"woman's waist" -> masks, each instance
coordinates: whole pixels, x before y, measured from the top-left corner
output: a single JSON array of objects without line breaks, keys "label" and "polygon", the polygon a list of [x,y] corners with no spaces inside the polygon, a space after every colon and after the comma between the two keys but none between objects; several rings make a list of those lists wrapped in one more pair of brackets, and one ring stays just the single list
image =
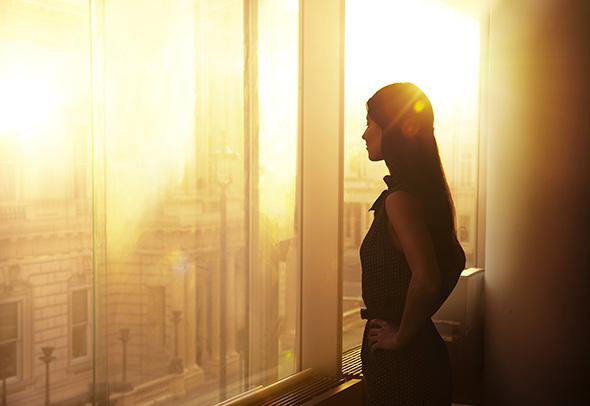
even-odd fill
[{"label": "woman's waist", "polygon": [[385,320],[397,326],[401,323],[401,317],[403,313],[403,310],[399,311],[393,309],[370,307],[360,307],[360,315],[361,319],[367,320],[378,319]]}]

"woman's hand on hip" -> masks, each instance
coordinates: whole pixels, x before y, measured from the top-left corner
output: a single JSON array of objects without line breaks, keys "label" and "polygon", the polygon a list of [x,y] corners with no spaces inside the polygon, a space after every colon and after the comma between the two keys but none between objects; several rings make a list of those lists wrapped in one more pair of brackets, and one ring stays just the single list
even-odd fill
[{"label": "woman's hand on hip", "polygon": [[377,349],[393,350],[397,350],[401,348],[400,344],[398,341],[398,329],[391,323],[381,319],[372,319],[369,324],[368,339],[368,346],[371,352]]}]

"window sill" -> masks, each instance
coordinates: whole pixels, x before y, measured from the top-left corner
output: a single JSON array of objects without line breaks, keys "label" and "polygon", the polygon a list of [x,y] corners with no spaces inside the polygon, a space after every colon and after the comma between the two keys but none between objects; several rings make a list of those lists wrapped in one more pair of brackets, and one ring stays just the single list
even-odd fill
[{"label": "window sill", "polygon": [[91,360],[89,358],[85,358],[85,359],[71,361],[65,371],[69,374],[78,374],[83,372],[90,371],[92,366]]},{"label": "window sill", "polygon": [[6,383],[7,389],[7,395],[10,395],[24,390],[32,386],[36,383],[36,378],[27,378],[25,379],[12,381],[12,382],[7,381]]}]

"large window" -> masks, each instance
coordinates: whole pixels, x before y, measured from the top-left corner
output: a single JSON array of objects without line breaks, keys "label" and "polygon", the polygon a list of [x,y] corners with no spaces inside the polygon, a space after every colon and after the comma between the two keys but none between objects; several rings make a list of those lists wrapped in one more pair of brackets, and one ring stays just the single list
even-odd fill
[{"label": "large window", "polygon": [[147,384],[170,372],[186,374],[187,392],[192,385],[203,386],[194,396],[204,404],[233,396],[253,386],[270,383],[296,372],[297,320],[297,293],[298,245],[295,229],[297,140],[298,8],[297,1],[185,1],[154,1],[139,8],[134,2],[105,1],[95,32],[97,88],[105,90],[94,102],[102,108],[94,141],[105,151],[98,164],[104,179],[96,197],[99,208],[95,226],[105,228],[104,265],[97,270],[106,302],[100,317],[108,363],[95,365],[106,380]]},{"label": "large window", "polygon": [[[46,370],[40,356],[49,362],[51,401],[78,403],[89,401],[93,387],[114,402],[145,403],[146,391],[162,398],[185,396],[199,404],[212,404],[260,385],[267,385],[299,371],[299,236],[297,224],[299,53],[299,0],[148,0],[0,1],[0,262],[0,292],[13,292],[16,281],[30,282],[31,310],[25,319],[17,302],[2,303],[0,310],[0,352],[3,370],[10,378],[26,372],[44,381]],[[43,385],[16,385],[9,379],[8,404],[33,404],[45,394]],[[34,352],[22,350],[26,341]],[[17,265],[19,275],[7,271]]]},{"label": "large window", "polygon": [[468,267],[475,265],[477,227],[479,128],[480,22],[480,9],[476,2],[456,2],[444,0],[369,0],[346,0],[346,42],[345,111],[344,204],[345,208],[344,227],[347,232],[343,248],[343,308],[344,314],[343,349],[350,348],[360,343],[363,324],[358,318],[358,306],[362,304],[360,280],[359,236],[364,236],[372,220],[372,214],[367,211],[385,185],[382,180],[388,170],[382,162],[374,163],[368,161],[362,136],[364,130],[366,111],[365,104],[375,91],[388,84],[396,82],[413,82],[423,89],[432,102],[435,116],[435,132],[442,161],[455,203],[458,237],[466,253]]}]

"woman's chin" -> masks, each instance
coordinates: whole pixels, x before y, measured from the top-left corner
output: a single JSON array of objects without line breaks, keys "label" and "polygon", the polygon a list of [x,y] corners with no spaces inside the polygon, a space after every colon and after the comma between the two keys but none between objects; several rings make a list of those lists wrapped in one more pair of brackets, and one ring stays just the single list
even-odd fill
[{"label": "woman's chin", "polygon": [[368,154],[368,159],[373,162],[376,162],[381,160],[382,158],[374,156],[375,155]]}]

